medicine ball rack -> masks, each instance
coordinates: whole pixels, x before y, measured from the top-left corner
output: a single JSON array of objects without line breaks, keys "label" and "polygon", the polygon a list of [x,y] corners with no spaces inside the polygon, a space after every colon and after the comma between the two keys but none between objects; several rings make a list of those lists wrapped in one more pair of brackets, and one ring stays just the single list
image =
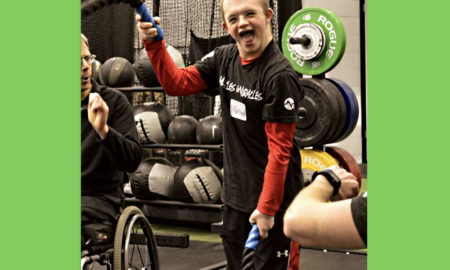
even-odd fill
[{"label": "medicine ball rack", "polygon": [[208,150],[208,159],[212,161],[213,161],[214,157],[213,155],[213,151],[218,151],[223,154],[223,146],[222,144],[218,145],[210,145],[188,144],[143,144],[142,146],[143,148],[154,149],[163,149],[164,151],[164,157],[168,159],[169,159],[169,151],[172,150],[182,150],[179,155],[180,159],[180,163],[182,163],[186,155],[186,151],[195,149],[200,150]]},{"label": "medicine ball rack", "polygon": [[[126,198],[124,202],[126,207],[133,205],[139,207],[147,218],[151,221],[157,219],[162,221],[179,222],[189,222],[197,224],[201,223],[210,224],[210,231],[217,231],[219,225],[222,220],[221,212],[222,204],[189,203],[176,201],[160,200],[140,200],[142,199],[132,198]],[[211,155],[211,151],[219,151],[223,154],[223,145],[210,145],[188,144],[143,144],[142,148],[159,149],[164,149],[166,157],[167,159],[169,150],[181,150],[180,159],[183,160],[185,156],[184,150],[200,149],[198,150],[209,150],[209,154]]]},{"label": "medicine ball rack", "polygon": [[[141,209],[145,216],[151,221],[156,219],[161,221],[178,222],[189,222],[199,224],[199,223],[210,224],[211,231],[218,232],[222,220],[221,209],[223,204],[188,203],[176,201],[160,200],[143,200],[133,197],[124,199],[124,207],[134,205]],[[169,159],[169,152],[175,150],[180,151],[180,165],[186,156],[186,151],[191,150],[208,150],[208,160],[213,160],[213,152],[223,153],[223,145],[179,144],[142,144],[143,148],[152,150],[149,154],[154,155],[154,150],[159,149],[164,150],[164,157]],[[151,92],[151,100],[155,100],[154,93],[160,93],[164,92],[163,87],[153,87],[133,86],[131,87],[116,87],[115,89],[124,93],[124,94],[136,92]]]}]

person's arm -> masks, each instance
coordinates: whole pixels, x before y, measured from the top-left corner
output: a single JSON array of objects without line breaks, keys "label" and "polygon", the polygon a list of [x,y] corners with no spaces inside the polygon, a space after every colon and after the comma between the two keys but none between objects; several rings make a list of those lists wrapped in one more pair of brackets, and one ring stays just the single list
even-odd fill
[{"label": "person's arm", "polygon": [[[300,192],[289,207],[284,217],[284,231],[287,236],[298,242],[303,246],[312,247],[334,249],[353,249],[366,248],[353,221],[351,209],[351,200],[347,199],[330,203],[329,201],[333,192],[333,188],[324,176],[319,175],[311,184]],[[349,192],[341,192],[342,189],[353,190],[353,196],[357,195],[358,184],[354,176],[343,169],[339,168],[334,169],[341,180],[341,184],[340,193],[344,193],[349,194]]]},{"label": "person's arm", "polygon": [[99,95],[95,95],[89,100],[88,110],[89,120],[99,136],[99,140],[101,140],[103,145],[108,152],[112,162],[117,169],[129,172],[133,172],[139,166],[142,156],[142,149],[138,141],[134,119],[131,107],[124,95],[120,95],[113,107],[113,111],[111,111],[105,101]]},{"label": "person's arm", "polygon": [[181,69],[174,63],[165,46],[165,41],[156,41],[148,42],[144,40],[143,42],[147,52],[147,54],[157,77],[165,92],[173,96],[184,96],[199,93],[209,88],[208,87],[197,68],[192,65]]},{"label": "person's arm", "polygon": [[267,237],[267,233],[273,226],[274,222],[274,218],[283,200],[285,179],[290,159],[290,154],[293,144],[293,139],[296,123],[282,123],[266,122],[265,126],[265,130],[268,140],[268,146],[269,150],[268,163],[265,170],[263,187],[258,202],[257,208],[252,214],[249,222],[257,224],[262,238]]},{"label": "person's arm", "polygon": [[[184,96],[198,93],[208,89],[208,87],[197,68],[193,65],[186,68],[179,68],[173,61],[166,48],[164,40],[158,41],[153,41],[153,39],[158,33],[151,23],[140,22],[140,16],[136,14],[137,27],[150,61],[157,77],[165,92],[173,96]],[[161,20],[157,17],[154,17],[156,23],[160,24]]]}]

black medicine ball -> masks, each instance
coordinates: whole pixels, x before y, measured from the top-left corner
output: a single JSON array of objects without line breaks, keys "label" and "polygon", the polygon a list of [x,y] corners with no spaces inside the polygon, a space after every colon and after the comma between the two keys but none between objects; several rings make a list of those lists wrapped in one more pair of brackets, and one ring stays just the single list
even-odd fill
[{"label": "black medicine ball", "polygon": [[195,159],[183,163],[177,170],[174,176],[174,178],[172,198],[184,202],[207,203],[216,203],[220,197],[223,176],[222,176],[220,171],[215,165],[210,162],[206,162],[206,159]]},{"label": "black medicine ball", "polygon": [[165,143],[167,139],[168,128],[171,121],[174,117],[170,110],[162,104],[158,103],[153,103],[149,105],[140,105],[133,108],[133,112],[135,120],[137,130],[139,138],[141,143],[145,144],[154,143]]},{"label": "black medicine ball", "polygon": [[137,198],[146,200],[159,199],[169,199],[172,195],[174,176],[176,169],[170,161],[164,158],[152,157],[153,158],[148,158],[142,161],[135,172],[130,177],[130,184],[133,195]]},{"label": "black medicine ball", "polygon": [[101,66],[99,80],[100,78],[100,83],[106,86],[115,87],[129,87],[134,84],[135,76],[135,72],[131,63],[127,59],[120,57],[113,57],[104,62]]},{"label": "black medicine ball", "polygon": [[168,129],[168,138],[170,143],[179,144],[196,144],[196,131],[199,121],[192,116],[188,115],[179,115],[174,118],[170,123]]},{"label": "black medicine ball", "polygon": [[92,77],[95,81],[99,82],[99,77],[101,65],[102,65],[100,61],[96,60],[95,59],[91,65],[92,71]]},{"label": "black medicine ball", "polygon": [[210,115],[200,120],[196,132],[196,139],[199,144],[221,144],[223,140],[222,129],[222,116]]},{"label": "black medicine ball", "polygon": [[[136,60],[133,65],[136,75],[141,84],[146,87],[156,87],[160,86],[160,82],[158,80],[156,76],[153,68],[150,62],[145,48],[140,51],[138,56]],[[181,67],[185,67],[183,59],[181,53],[173,47],[169,45],[166,45],[166,49],[176,65],[181,68]]]}]

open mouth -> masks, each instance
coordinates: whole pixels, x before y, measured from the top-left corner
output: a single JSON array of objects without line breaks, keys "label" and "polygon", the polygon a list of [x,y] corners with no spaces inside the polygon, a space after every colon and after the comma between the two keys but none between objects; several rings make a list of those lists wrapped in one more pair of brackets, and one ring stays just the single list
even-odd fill
[{"label": "open mouth", "polygon": [[254,35],[254,31],[252,30],[246,30],[241,32],[240,31],[239,35],[245,43],[249,43],[253,41]]}]

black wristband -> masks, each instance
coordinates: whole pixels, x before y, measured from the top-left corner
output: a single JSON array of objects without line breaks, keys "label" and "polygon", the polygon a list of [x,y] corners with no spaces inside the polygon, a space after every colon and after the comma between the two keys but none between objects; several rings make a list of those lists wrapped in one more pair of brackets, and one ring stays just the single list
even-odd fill
[{"label": "black wristband", "polygon": [[325,169],[323,170],[314,172],[311,179],[312,179],[311,182],[313,182],[318,175],[323,175],[333,187],[333,192],[332,196],[336,195],[339,191],[341,184],[340,178],[335,174],[333,170],[329,169]]}]

